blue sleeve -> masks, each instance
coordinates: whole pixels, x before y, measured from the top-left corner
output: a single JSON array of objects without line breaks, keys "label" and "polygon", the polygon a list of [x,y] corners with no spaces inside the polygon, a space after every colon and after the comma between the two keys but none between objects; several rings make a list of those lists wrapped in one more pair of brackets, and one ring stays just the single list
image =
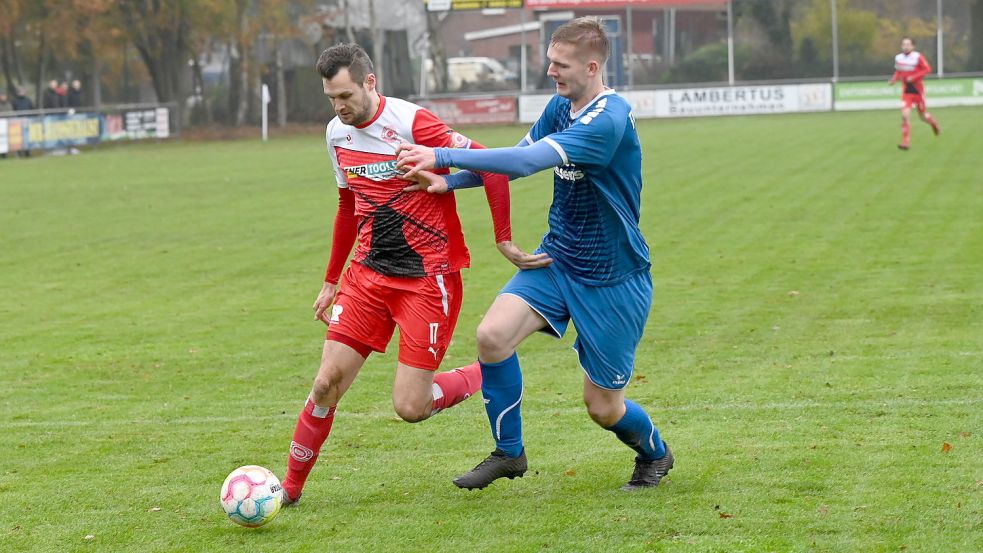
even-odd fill
[{"label": "blue sleeve", "polygon": [[630,119],[630,109],[626,103],[615,101],[610,98],[604,98],[597,103],[593,109],[580,117],[566,129],[543,138],[541,142],[553,142],[562,153],[563,163],[590,166],[606,166],[610,163],[617,146],[621,141]]},{"label": "blue sleeve", "polygon": [[528,146],[475,150],[467,149],[435,148],[436,167],[458,167],[464,169],[493,172],[518,177],[527,176],[542,170],[563,164],[563,160],[560,153],[549,141],[544,140]]},{"label": "blue sleeve", "polygon": [[[467,170],[462,170],[444,177],[450,190],[456,190],[483,186],[483,179],[477,173]],[[516,147],[524,147],[530,145],[528,134],[527,136],[520,140]]]},{"label": "blue sleeve", "polygon": [[471,171],[460,171],[444,177],[447,183],[449,190],[456,190],[483,186],[483,178],[478,174]]}]

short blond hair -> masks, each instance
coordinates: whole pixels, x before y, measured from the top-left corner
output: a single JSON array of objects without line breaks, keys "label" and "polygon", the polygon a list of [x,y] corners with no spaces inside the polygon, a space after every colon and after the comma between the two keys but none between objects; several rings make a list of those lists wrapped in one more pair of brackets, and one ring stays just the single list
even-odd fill
[{"label": "short blond hair", "polygon": [[563,42],[574,45],[582,53],[597,55],[602,65],[606,62],[609,55],[610,47],[607,34],[596,17],[586,16],[571,20],[555,30],[551,37],[551,43]]}]

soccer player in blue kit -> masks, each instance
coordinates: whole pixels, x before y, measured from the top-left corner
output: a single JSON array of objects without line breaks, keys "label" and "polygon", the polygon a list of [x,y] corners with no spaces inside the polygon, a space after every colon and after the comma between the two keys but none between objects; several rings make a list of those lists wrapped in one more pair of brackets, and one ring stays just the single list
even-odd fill
[{"label": "soccer player in blue kit", "polygon": [[482,489],[497,479],[521,477],[527,470],[521,424],[522,375],[515,347],[536,330],[561,337],[572,319],[578,335],[574,345],[584,372],[584,400],[590,417],[636,452],[634,472],[624,491],[657,486],[673,465],[673,456],[644,408],[624,397],[634,366],[635,352],[643,332],[652,301],[649,249],[639,228],[641,185],[641,149],[628,102],[603,84],[603,68],[609,52],[608,38],[596,19],[582,16],[555,30],[547,54],[550,62],[547,74],[555,81],[557,93],[517,147],[480,150],[459,150],[400,144],[397,166],[409,178],[423,176],[426,183],[408,186],[435,193],[481,185],[479,176],[467,170],[441,177],[426,170],[447,167],[503,173],[515,178],[554,167],[554,198],[548,216],[549,228],[536,254],[553,261],[545,268],[519,271],[502,290],[478,326],[477,337],[483,396],[497,449],[473,469],[453,481],[459,488]]}]

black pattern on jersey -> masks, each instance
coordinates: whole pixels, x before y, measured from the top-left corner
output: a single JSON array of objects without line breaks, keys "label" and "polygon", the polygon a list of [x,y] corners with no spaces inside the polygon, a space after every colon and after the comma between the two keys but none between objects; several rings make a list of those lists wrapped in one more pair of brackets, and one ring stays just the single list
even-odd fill
[{"label": "black pattern on jersey", "polygon": [[921,94],[914,82],[905,82],[905,94]]},{"label": "black pattern on jersey", "polygon": [[399,192],[383,204],[377,204],[364,194],[354,190],[359,197],[375,209],[359,222],[359,234],[365,224],[372,224],[370,251],[359,262],[381,274],[399,277],[421,277],[426,276],[423,257],[410,246],[410,242],[424,243],[435,251],[440,252],[444,251],[448,243],[447,234],[397,210],[398,205],[405,202],[409,197],[405,191]]}]

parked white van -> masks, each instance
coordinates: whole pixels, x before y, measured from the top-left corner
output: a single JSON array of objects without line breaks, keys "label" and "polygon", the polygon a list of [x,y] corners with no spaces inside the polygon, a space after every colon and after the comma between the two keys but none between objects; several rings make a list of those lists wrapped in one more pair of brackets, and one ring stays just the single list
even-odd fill
[{"label": "parked white van", "polygon": [[515,73],[504,67],[498,60],[488,57],[452,57],[447,59],[448,65],[448,85],[451,90],[458,90],[471,86],[481,87],[486,85],[503,84],[515,81],[517,77]]}]

